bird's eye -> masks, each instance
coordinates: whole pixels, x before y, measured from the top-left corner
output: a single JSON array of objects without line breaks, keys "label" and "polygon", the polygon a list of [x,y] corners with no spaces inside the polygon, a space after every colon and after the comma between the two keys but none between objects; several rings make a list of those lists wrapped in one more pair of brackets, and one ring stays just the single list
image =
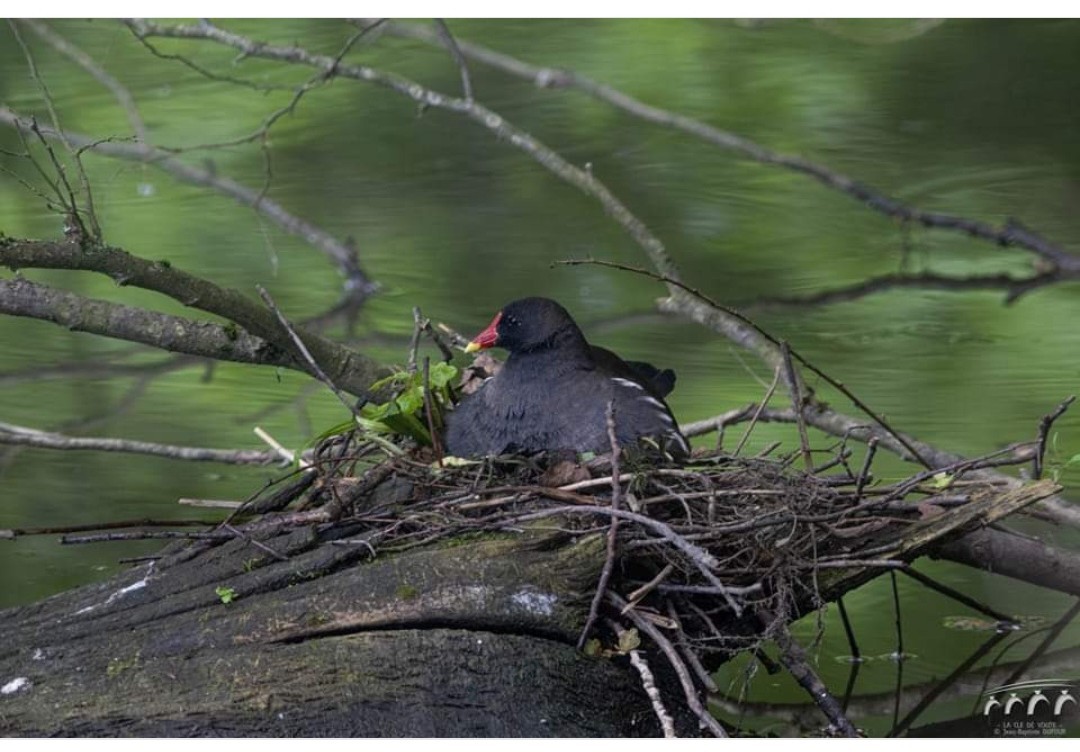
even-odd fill
[{"label": "bird's eye", "polygon": [[511,326],[517,326],[519,322],[514,316],[510,316],[506,318],[506,323]]}]

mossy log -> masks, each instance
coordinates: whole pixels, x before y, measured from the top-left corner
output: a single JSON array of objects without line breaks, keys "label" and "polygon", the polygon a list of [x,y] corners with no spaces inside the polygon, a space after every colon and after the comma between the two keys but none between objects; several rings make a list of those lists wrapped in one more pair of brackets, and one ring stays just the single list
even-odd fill
[{"label": "mossy log", "polygon": [[[322,541],[309,529],[262,536],[261,542],[289,559],[271,559],[240,539],[193,556],[188,550],[106,581],[0,613],[0,686],[0,733],[8,735],[100,735],[509,736],[656,735],[659,729],[636,673],[620,661],[588,658],[574,649],[603,560],[603,545],[596,535],[571,542],[558,533],[533,533],[371,558],[363,546]],[[683,715],[682,732],[693,730]]]},{"label": "mossy log", "polygon": [[[217,531],[217,537],[176,546],[113,579],[0,613],[0,735],[253,736],[634,736],[661,734],[655,706],[633,666],[614,649],[605,657],[590,657],[577,649],[608,555],[604,476],[588,481],[589,497],[563,487],[477,485],[473,469],[447,499],[413,483],[428,477],[415,462],[392,460],[373,466],[359,479],[330,474],[315,483],[298,481],[282,499],[299,498],[300,509]],[[974,487],[960,506],[903,521],[853,492],[756,460],[723,460],[709,471],[642,468],[625,482],[641,494],[660,481],[663,495],[636,502],[651,515],[623,511],[619,555],[608,589],[626,594],[658,568],[679,572],[681,586],[669,580],[633,610],[661,625],[674,604],[663,592],[700,599],[700,623],[742,639],[737,646],[700,655],[701,666],[713,667],[737,650],[750,650],[762,608],[786,622],[884,571],[862,563],[861,550],[902,563],[1057,491],[1047,480],[1014,490]],[[700,726],[662,653],[648,641],[643,646],[678,735],[696,735]],[[795,585],[807,579],[803,534],[828,508],[837,521],[850,509],[864,534],[814,534],[813,550],[842,565],[818,571],[816,588]],[[692,509],[717,518],[695,522],[701,549],[655,515],[677,523]],[[742,550],[768,577],[749,569],[739,580],[723,574]],[[407,522],[415,527],[390,548],[374,548],[373,530],[385,540]],[[735,589],[693,585],[707,569],[722,574]],[[338,499],[345,515],[329,521],[319,499]],[[690,612],[682,615],[682,630],[702,629]],[[720,522],[726,512],[742,520]],[[437,475],[440,489],[451,480]]]}]

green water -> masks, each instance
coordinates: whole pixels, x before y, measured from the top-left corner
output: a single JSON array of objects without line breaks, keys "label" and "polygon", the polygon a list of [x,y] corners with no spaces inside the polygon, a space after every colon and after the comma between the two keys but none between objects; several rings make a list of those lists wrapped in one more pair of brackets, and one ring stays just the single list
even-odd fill
[{"label": "green water", "polygon": [[[1080,22],[942,22],[517,21],[452,21],[454,33],[538,65],[571,68],[641,99],[829,166],[920,207],[998,223],[1015,216],[1068,249],[1080,245],[1080,53]],[[364,268],[383,288],[361,313],[358,346],[382,361],[404,360],[414,305],[465,332],[476,332],[505,301],[524,295],[554,296],[571,309],[590,338],[625,355],[676,368],[680,381],[670,403],[680,421],[689,422],[759,398],[771,374],[752,357],[697,325],[652,313],[662,289],[646,280],[595,267],[551,268],[558,259],[591,256],[644,266],[643,253],[592,199],[561,182],[517,150],[459,115],[426,110],[383,88],[341,79],[311,92],[272,130],[270,198],[338,237],[355,237]],[[803,176],[755,163],[635,118],[571,90],[544,90],[474,63],[471,75],[477,99],[579,165],[587,165],[664,241],[690,282],[730,306],[751,306],[758,297],[803,295],[898,270],[906,247],[908,268],[955,274],[1030,273],[1032,256],[949,233],[906,228]],[[761,325],[787,340],[904,430],[951,451],[976,455],[1034,435],[1038,418],[1080,387],[1080,301],[1075,283],[1038,291],[1007,308],[994,292],[897,291],[818,309],[750,308]],[[255,424],[293,448],[344,417],[339,403],[296,374],[230,365],[185,368],[142,383],[131,375],[42,378],[36,368],[117,358],[126,363],[155,363],[163,356],[33,321],[0,318],[0,421],[58,430],[100,416],[85,434],[219,447],[259,447]],[[318,313],[337,299],[340,277],[325,257],[255,213],[205,189],[182,185],[151,166],[86,155],[106,240],[252,294],[261,283],[294,319]],[[0,528],[80,524],[108,519],[193,517],[177,498],[241,499],[274,473],[118,455],[24,450],[0,454]],[[291,98],[291,91],[262,93],[209,80],[177,62],[155,58],[116,22],[53,23],[132,91],[155,144],[187,148],[246,135]],[[61,546],[51,536],[0,542],[0,607],[27,602],[116,572],[118,558],[151,553],[153,543]],[[964,607],[902,581],[906,685],[946,675],[987,636],[942,625]],[[65,128],[101,138],[131,135],[124,112],[99,83],[23,29]],[[13,131],[0,125],[0,231],[14,237],[57,237],[63,223],[10,174],[36,181]],[[459,93],[459,73],[443,50],[385,35],[359,43],[346,60],[397,72],[443,92]],[[920,568],[1006,612],[1054,621],[1071,602],[1058,594],[947,564],[926,562]],[[896,649],[891,590],[883,577],[846,599],[865,651],[880,657]],[[227,75],[295,87],[312,76],[211,46],[160,41],[155,44]],[[351,30],[331,20],[223,23],[257,38],[335,54]],[[0,29],[0,103],[48,121],[40,90],[7,26]],[[179,313],[171,301],[83,274],[27,271],[27,276],[87,295]],[[187,151],[182,158],[258,188],[267,169],[258,147]],[[1080,410],[1056,423],[1050,461],[1075,499],[1080,467],[1059,468],[1080,450]],[[847,678],[846,640],[830,609],[818,655],[823,678],[839,694]],[[889,692],[896,682],[896,663],[882,658],[863,667],[855,693]],[[759,676],[749,690],[755,702],[804,702],[805,694],[788,682]],[[1029,525],[1027,531],[1073,551],[1080,545],[1077,531]],[[755,431],[751,451],[778,439],[795,446],[791,429],[762,425]],[[911,469],[880,456],[876,472],[887,480]],[[1053,649],[1080,645],[1080,628],[1065,630]],[[890,713],[862,721],[876,733],[888,732]],[[964,714],[943,703],[919,722]],[[799,638],[812,640],[817,625],[809,618],[799,625]],[[737,693],[741,670],[735,665],[722,677]],[[843,398],[820,385],[827,398],[851,413]],[[782,717],[769,730],[791,732]]]}]

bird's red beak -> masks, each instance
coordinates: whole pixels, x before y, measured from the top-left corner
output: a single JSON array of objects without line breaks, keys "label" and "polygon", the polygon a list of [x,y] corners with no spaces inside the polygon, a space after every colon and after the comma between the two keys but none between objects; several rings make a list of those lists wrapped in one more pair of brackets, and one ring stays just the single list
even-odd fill
[{"label": "bird's red beak", "polygon": [[466,346],[465,353],[471,353],[480,350],[489,348],[497,344],[498,340],[497,327],[503,312],[499,311],[489,325]]}]

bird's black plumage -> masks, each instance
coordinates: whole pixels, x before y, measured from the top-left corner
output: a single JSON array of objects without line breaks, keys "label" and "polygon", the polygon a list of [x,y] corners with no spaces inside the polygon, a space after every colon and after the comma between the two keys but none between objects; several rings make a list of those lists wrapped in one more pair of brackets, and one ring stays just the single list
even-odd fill
[{"label": "bird's black plumage", "polygon": [[503,308],[489,327],[473,341],[473,349],[498,345],[510,353],[500,372],[459,404],[448,418],[446,441],[449,454],[465,457],[561,450],[604,452],[610,448],[606,417],[608,403],[613,403],[617,442],[629,446],[648,438],[675,457],[687,456],[689,447],[663,398],[674,388],[675,372],[658,369],[648,363],[624,361],[612,352],[589,344],[567,311],[553,300],[532,297],[514,301]]}]

